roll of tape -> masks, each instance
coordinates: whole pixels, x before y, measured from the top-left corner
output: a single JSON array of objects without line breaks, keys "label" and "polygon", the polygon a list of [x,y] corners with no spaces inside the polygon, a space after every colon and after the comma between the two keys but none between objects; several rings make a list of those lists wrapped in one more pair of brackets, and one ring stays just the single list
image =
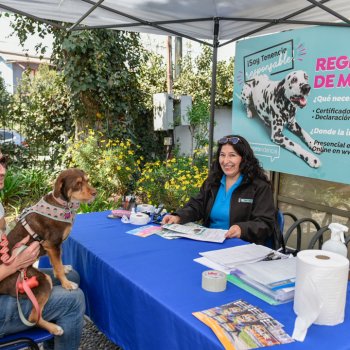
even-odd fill
[{"label": "roll of tape", "polygon": [[155,208],[154,207],[153,205],[147,204],[141,204],[137,205],[136,211],[138,212],[145,213],[150,213],[150,214],[154,213]]},{"label": "roll of tape", "polygon": [[136,225],[144,225],[148,224],[151,219],[148,215],[140,212],[136,213],[131,213],[130,218],[130,223]]},{"label": "roll of tape", "polygon": [[225,290],[226,288],[227,281],[226,276],[223,272],[214,270],[207,270],[209,271],[204,271],[202,274],[202,288],[205,290],[212,292],[220,292]]}]

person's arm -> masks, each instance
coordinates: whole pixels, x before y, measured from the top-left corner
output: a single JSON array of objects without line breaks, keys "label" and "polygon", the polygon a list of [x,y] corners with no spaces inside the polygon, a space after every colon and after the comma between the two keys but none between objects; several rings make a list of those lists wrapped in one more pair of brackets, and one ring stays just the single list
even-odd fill
[{"label": "person's arm", "polygon": [[19,270],[27,267],[33,264],[37,259],[39,255],[40,250],[40,246],[39,242],[35,241],[28,246],[25,250],[18,254],[14,260],[8,265],[2,264],[0,266],[0,281],[4,279]]},{"label": "person's arm", "polygon": [[254,203],[250,213],[250,217],[245,221],[237,222],[229,229],[233,229],[236,224],[241,230],[240,236],[235,236],[249,242],[263,245],[269,236],[273,235],[274,226],[275,210],[273,199],[272,187],[267,183],[263,183],[256,187],[256,190],[254,198]]}]

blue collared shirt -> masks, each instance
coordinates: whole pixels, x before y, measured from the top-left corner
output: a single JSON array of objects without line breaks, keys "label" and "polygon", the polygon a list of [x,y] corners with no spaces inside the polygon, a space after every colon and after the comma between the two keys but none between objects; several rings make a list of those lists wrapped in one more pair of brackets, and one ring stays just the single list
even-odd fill
[{"label": "blue collared shirt", "polygon": [[240,185],[243,179],[243,175],[240,175],[236,182],[231,186],[226,193],[226,175],[223,175],[219,189],[215,199],[215,201],[210,214],[210,228],[229,229],[230,225],[230,206],[231,198],[232,194],[236,188]]}]

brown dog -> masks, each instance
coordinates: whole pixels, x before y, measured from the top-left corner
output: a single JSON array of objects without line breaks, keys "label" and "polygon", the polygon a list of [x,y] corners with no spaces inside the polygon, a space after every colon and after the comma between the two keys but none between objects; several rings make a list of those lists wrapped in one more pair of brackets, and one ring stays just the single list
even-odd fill
[{"label": "brown dog", "polygon": [[[48,254],[56,277],[60,280],[63,287],[67,289],[76,289],[77,285],[66,278],[65,271],[61,258],[61,244],[68,236],[71,230],[76,210],[81,202],[89,202],[93,200],[96,195],[96,191],[88,182],[87,177],[83,171],[75,168],[63,171],[58,177],[55,182],[53,192],[46,195],[34,206],[23,211],[18,222],[8,235],[8,239],[9,243],[8,247],[10,253],[16,243],[29,236],[29,240],[27,245],[36,240],[40,241],[41,245],[40,255]],[[31,266],[27,268],[27,277],[37,276],[36,277],[40,285],[31,289],[36,298],[42,311],[50,295],[52,287],[52,282],[49,276],[43,273]],[[8,294],[16,297],[16,283],[19,273],[19,271],[0,282],[0,294]],[[55,324],[40,318],[37,325],[47,330],[54,335],[63,335],[63,329]],[[29,322],[36,322],[39,318],[34,306],[29,317]]]}]

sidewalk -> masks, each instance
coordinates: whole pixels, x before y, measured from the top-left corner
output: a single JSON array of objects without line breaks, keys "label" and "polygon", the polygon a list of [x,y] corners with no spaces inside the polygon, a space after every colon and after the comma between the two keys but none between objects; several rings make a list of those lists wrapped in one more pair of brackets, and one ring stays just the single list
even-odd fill
[{"label": "sidewalk", "polygon": [[123,349],[113,343],[107,339],[105,335],[99,331],[92,321],[87,317],[85,317],[85,325],[83,329],[82,337],[80,345],[79,350],[121,350]]}]

